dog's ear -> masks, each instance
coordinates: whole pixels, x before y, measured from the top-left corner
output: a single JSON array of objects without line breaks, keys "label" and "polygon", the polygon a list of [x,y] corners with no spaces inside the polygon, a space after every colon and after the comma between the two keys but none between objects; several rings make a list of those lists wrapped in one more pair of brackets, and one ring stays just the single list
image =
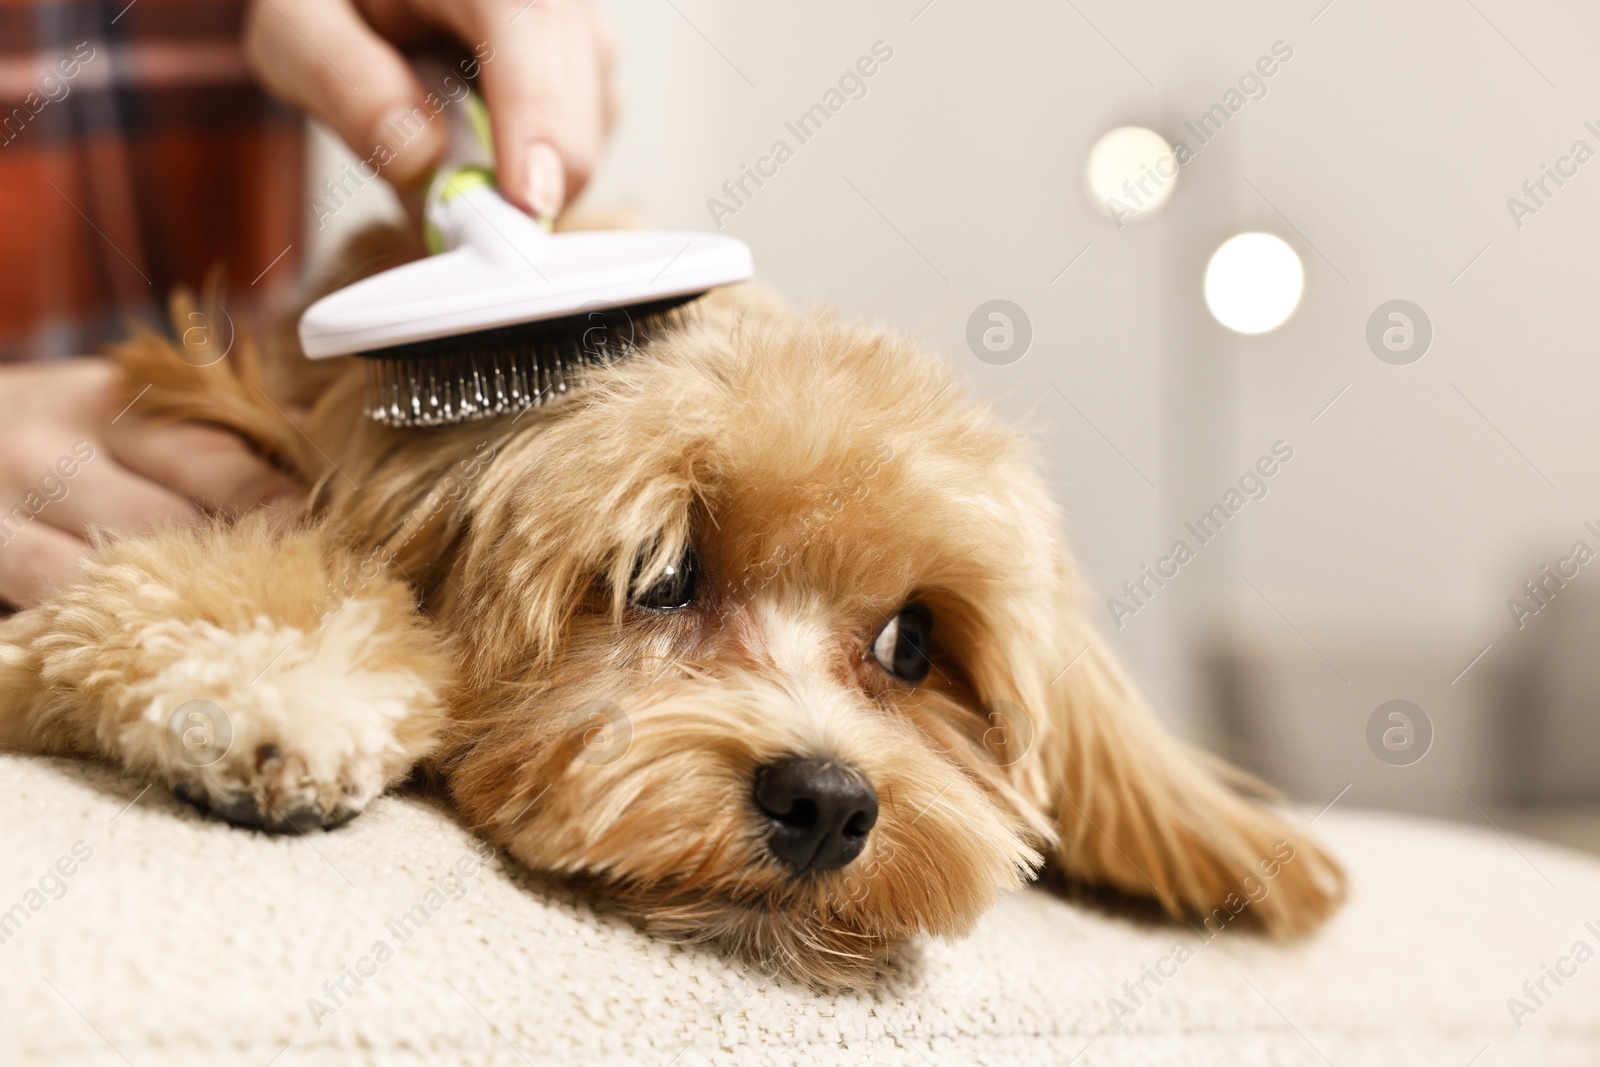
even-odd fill
[{"label": "dog's ear", "polygon": [[1165,730],[1079,612],[1072,608],[1052,636],[1069,642],[1050,673],[1021,684],[1044,711],[1027,764],[1030,791],[1053,818],[1058,837],[1052,859],[1067,879],[1154,899],[1171,915],[1201,920],[1212,930],[1236,919],[1274,935],[1291,935],[1311,929],[1335,907],[1344,895],[1344,878],[1337,864],[1264,797],[1268,791],[1243,773],[1180,743]]}]

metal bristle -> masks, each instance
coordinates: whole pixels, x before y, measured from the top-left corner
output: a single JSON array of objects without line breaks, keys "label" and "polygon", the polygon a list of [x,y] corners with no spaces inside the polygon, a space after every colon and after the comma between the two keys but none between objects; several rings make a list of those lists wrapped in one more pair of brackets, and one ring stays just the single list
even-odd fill
[{"label": "metal bristle", "polygon": [[368,362],[366,413],[373,420],[392,427],[436,427],[516,413],[545,404],[587,383],[590,370],[618,361],[649,340],[686,325],[691,317],[686,305],[694,295],[625,308],[596,308],[565,319],[494,329],[361,353]]}]

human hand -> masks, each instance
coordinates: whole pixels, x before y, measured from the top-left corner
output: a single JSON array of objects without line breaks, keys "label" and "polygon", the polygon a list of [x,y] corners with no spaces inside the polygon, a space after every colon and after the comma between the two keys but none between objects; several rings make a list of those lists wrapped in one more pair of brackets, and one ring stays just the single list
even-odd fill
[{"label": "human hand", "polygon": [[264,86],[282,100],[324,121],[363,159],[392,157],[379,171],[402,190],[419,182],[436,162],[447,143],[443,122],[429,120],[402,145],[395,145],[390,121],[421,106],[426,92],[399,49],[424,45],[443,34],[466,46],[478,60],[481,87],[491,118],[501,188],[509,200],[540,218],[554,217],[569,198],[577,196],[592,173],[614,118],[614,40],[608,20],[591,0],[253,0],[246,17],[244,44],[247,60]]},{"label": "human hand", "polygon": [[234,433],[198,423],[157,423],[140,418],[117,391],[118,371],[104,359],[80,359],[65,362],[0,366],[0,602],[22,608],[38,603],[56,586],[70,580],[89,549],[87,534],[91,525],[119,532],[135,532],[170,521],[193,522],[212,512],[238,512],[257,504],[304,494],[300,486],[256,456]]}]

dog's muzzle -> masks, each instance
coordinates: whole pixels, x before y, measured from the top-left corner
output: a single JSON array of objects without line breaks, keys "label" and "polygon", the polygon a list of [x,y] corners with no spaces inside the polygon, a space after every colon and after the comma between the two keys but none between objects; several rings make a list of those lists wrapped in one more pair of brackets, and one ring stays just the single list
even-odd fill
[{"label": "dog's muzzle", "polygon": [[792,758],[762,767],[755,774],[754,802],[769,822],[767,846],[772,854],[797,874],[845,867],[860,854],[879,814],[876,793],[863,774],[851,767],[825,759]]}]

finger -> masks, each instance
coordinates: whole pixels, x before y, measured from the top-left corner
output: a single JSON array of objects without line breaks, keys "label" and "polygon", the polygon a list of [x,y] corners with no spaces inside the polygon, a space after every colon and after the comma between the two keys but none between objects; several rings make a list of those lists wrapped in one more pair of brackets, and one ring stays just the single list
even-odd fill
[{"label": "finger", "polygon": [[0,522],[39,519],[42,523],[74,535],[84,535],[91,524],[114,529],[145,528],[153,522],[197,519],[199,511],[180,497],[121,468],[109,454],[103,439],[71,441],[71,434],[58,435],[54,430],[12,433],[0,441],[0,501],[16,505],[0,516]]},{"label": "finger", "polygon": [[118,532],[140,532],[172,522],[193,523],[204,517],[195,503],[123,467],[103,448],[81,463],[71,476],[48,476],[40,481],[37,492],[29,495],[29,501],[38,505],[33,512],[43,524],[76,536],[85,536],[92,525]]},{"label": "finger", "polygon": [[608,13],[597,8],[595,28],[599,64],[598,71],[602,114],[601,147],[609,140],[618,123],[621,105],[616,80],[616,71],[618,47],[615,25]]},{"label": "finger", "polygon": [[444,148],[446,133],[423,102],[425,90],[399,53],[375,33],[347,0],[259,0],[248,13],[244,41],[247,60],[264,85],[276,96],[326,122],[363,161],[368,161],[398,187],[413,185],[430,169]]},{"label": "finger", "polygon": [[506,146],[499,158],[501,180],[516,202],[539,217],[553,218],[583,190],[597,166],[606,131],[601,56],[596,24],[583,6],[560,3],[548,9],[542,2],[529,9],[506,36],[507,63],[484,65],[483,83],[498,146]]},{"label": "finger", "polygon": [[128,470],[195,503],[208,512],[240,513],[258,505],[303,496],[305,490],[295,481],[265,462],[234,433],[198,422],[182,422],[157,425],[135,422],[127,429],[113,434],[107,441],[115,459]]},{"label": "finger", "polygon": [[593,8],[583,0],[534,0],[525,6],[498,4],[461,4],[453,0],[413,0],[419,10],[455,32],[462,40],[485,42],[476,50],[480,60],[480,83],[490,113],[501,186],[509,199],[539,217],[552,217],[585,186],[597,162],[604,139],[605,122],[600,29]]},{"label": "finger", "polygon": [[17,519],[15,510],[0,517],[0,600],[21,610],[34,606],[50,595],[53,590],[72,581],[90,549],[86,542],[41,522]]}]

